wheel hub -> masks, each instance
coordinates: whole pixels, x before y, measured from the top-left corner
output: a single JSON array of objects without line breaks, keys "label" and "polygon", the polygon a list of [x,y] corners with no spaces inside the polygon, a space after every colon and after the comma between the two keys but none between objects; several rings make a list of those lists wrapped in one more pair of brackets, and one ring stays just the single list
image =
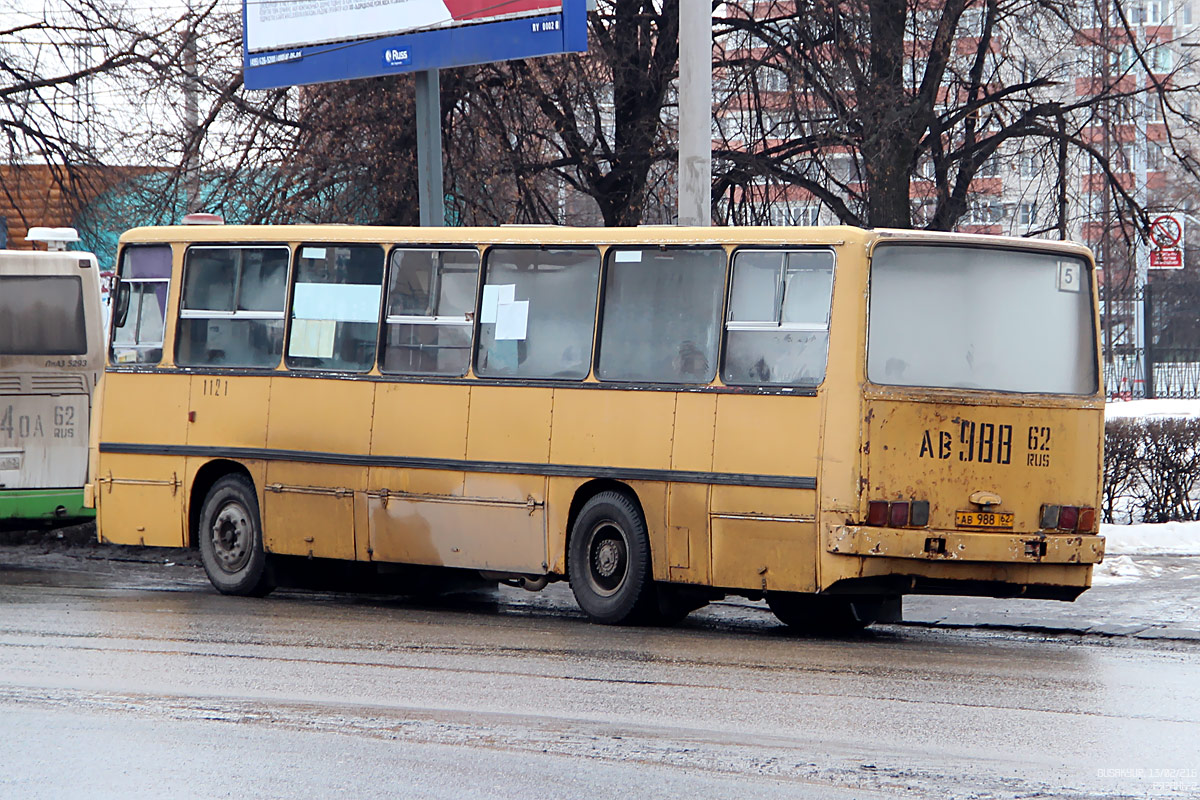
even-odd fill
[{"label": "wheel hub", "polygon": [[225,572],[234,573],[243,568],[250,558],[252,543],[252,530],[247,512],[238,504],[229,504],[224,507],[213,520],[210,531],[214,554],[218,563]]},{"label": "wheel hub", "polygon": [[616,573],[620,559],[620,549],[616,542],[606,539],[598,548],[596,554],[596,571],[599,576],[606,578],[610,578]]}]

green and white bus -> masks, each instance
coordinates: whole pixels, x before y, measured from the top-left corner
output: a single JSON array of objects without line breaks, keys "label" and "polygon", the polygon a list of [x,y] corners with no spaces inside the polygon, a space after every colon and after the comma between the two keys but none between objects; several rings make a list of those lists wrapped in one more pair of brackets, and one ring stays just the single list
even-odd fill
[{"label": "green and white bus", "polygon": [[87,482],[89,426],[92,398],[101,370],[104,349],[99,268],[94,254],[57,249],[78,238],[71,229],[32,228],[27,239],[47,242],[53,251],[0,250],[0,525],[15,520],[70,520],[94,516],[94,511],[83,506],[83,486]]}]

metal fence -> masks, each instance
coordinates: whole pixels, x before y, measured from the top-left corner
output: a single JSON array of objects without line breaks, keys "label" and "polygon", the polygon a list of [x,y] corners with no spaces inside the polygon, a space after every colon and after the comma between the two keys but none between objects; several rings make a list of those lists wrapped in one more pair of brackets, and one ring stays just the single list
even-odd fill
[{"label": "metal fence", "polygon": [[1104,377],[1107,396],[1111,399],[1168,398],[1200,398],[1200,282],[1171,281],[1151,284],[1136,290],[1111,290],[1101,293],[1101,337],[1104,350]]}]

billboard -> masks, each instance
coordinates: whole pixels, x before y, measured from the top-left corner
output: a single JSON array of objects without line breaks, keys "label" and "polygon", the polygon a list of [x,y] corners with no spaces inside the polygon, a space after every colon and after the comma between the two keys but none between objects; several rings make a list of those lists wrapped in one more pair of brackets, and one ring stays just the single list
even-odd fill
[{"label": "billboard", "polygon": [[246,88],[257,89],[345,80],[586,50],[586,0],[243,0],[243,63]]}]

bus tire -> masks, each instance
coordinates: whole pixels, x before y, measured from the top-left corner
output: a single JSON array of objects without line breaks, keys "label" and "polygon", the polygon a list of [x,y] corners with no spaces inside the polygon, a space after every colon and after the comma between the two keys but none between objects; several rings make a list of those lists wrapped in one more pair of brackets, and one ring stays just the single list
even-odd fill
[{"label": "bus tire", "polygon": [[770,610],[780,621],[796,632],[811,634],[832,635],[861,631],[876,621],[876,615],[872,614],[873,604],[866,602],[856,602],[851,598],[833,597],[784,592],[768,592],[765,597]]},{"label": "bus tire", "polygon": [[657,598],[652,577],[650,546],[645,522],[636,504],[625,494],[613,490],[599,493],[587,501],[579,513],[572,528],[568,552],[568,573],[572,591],[580,607],[593,622],[604,624],[633,624],[646,621],[656,609]]},{"label": "bus tire", "polygon": [[262,532],[257,498],[252,483],[242,475],[230,474],[218,479],[209,490],[201,510],[196,531],[202,563],[211,583],[221,594],[262,597],[269,593],[274,587],[262,542]]}]

